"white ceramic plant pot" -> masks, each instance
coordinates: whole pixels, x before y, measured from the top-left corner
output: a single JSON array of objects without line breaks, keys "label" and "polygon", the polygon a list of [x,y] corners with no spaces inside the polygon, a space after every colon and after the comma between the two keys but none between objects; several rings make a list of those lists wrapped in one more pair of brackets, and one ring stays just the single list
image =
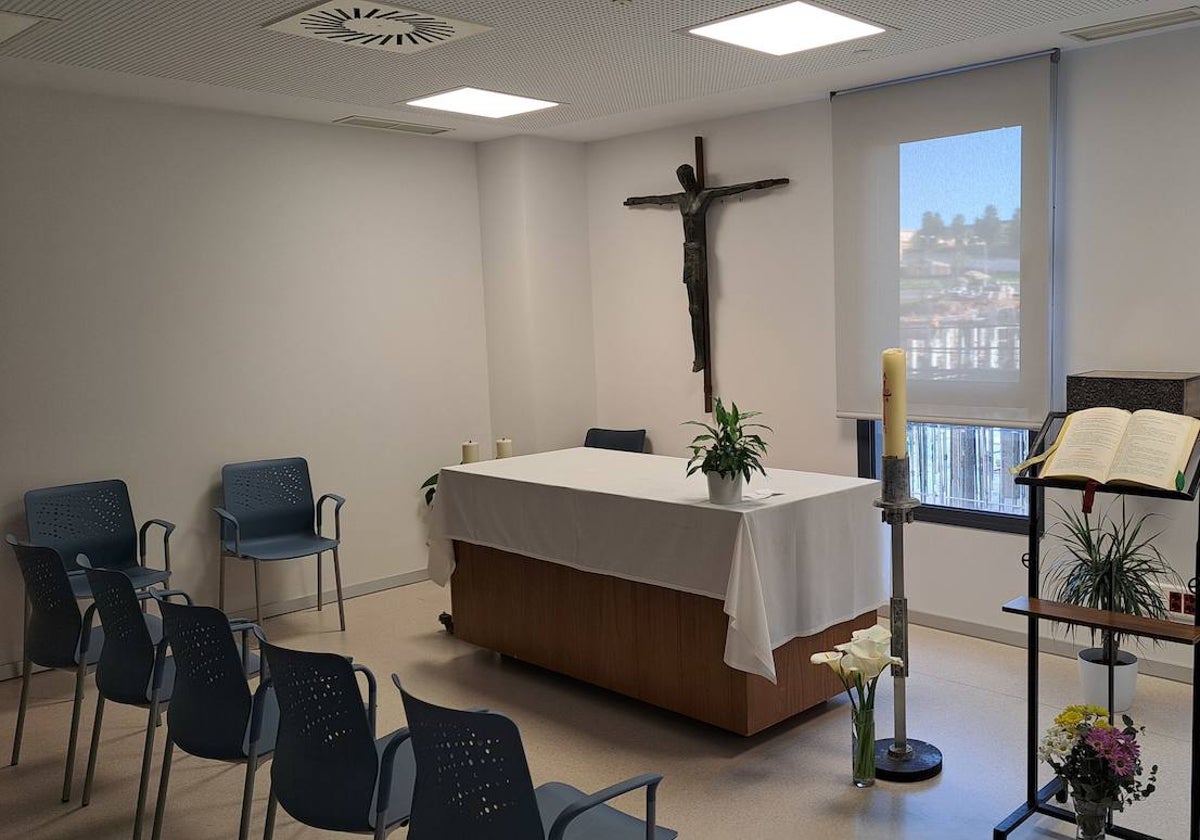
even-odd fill
[{"label": "white ceramic plant pot", "polygon": [[708,483],[710,503],[721,505],[739,504],[742,500],[743,490],[743,478],[740,473],[731,478],[722,477],[718,472],[706,473]]},{"label": "white ceramic plant pot", "polygon": [[[1108,709],[1108,667],[1102,664],[1103,648],[1089,648],[1080,651],[1078,655],[1079,670],[1084,703]],[[1118,654],[1118,663],[1114,669],[1114,713],[1126,712],[1131,706],[1134,698],[1138,668],[1138,658],[1130,652],[1121,650]]]}]

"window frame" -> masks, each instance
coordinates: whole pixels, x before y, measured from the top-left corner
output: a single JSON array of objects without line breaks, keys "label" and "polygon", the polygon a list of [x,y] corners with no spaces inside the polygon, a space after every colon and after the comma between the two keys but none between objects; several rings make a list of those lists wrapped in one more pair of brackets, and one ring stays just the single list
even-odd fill
[{"label": "window frame", "polygon": [[[1030,514],[1007,514],[928,504],[923,504],[914,510],[915,521],[1021,535],[1027,535],[1029,531]],[[878,480],[880,476],[876,474],[875,465],[877,459],[876,440],[874,424],[881,421],[860,419],[856,423],[858,470],[859,477]]]}]

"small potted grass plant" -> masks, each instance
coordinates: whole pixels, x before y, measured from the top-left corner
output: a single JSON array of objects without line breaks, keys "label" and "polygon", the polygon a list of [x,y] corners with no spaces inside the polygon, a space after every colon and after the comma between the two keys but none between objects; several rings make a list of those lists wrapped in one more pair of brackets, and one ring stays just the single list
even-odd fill
[{"label": "small potted grass plant", "polygon": [[[1114,511],[1115,504],[1097,515],[1076,512],[1059,504],[1060,518],[1047,533],[1055,539],[1058,549],[1046,571],[1045,578],[1054,600],[1074,605],[1160,619],[1169,618],[1159,587],[1166,583],[1183,589],[1186,585],[1153,542],[1160,534],[1146,525],[1153,514],[1134,515],[1128,512],[1122,497],[1119,512]],[[1120,649],[1121,635],[1109,630],[1101,632],[1101,646],[1081,650],[1078,655],[1084,703],[1099,707],[1108,706],[1107,671],[1110,662],[1114,665],[1114,712],[1123,712],[1133,703],[1139,659],[1131,652]]]},{"label": "small potted grass plant", "polygon": [[719,398],[715,401],[712,424],[701,421],[686,421],[685,425],[700,426],[705,432],[696,436],[689,446],[692,453],[687,465],[687,476],[701,471],[707,476],[710,502],[725,505],[738,503],[742,500],[743,482],[749,481],[752,471],[767,475],[759,459],[766,454],[767,444],[756,430],[772,431],[769,427],[757,422],[746,422],[761,414],[755,411],[740,412],[735,402],[727,410]]}]

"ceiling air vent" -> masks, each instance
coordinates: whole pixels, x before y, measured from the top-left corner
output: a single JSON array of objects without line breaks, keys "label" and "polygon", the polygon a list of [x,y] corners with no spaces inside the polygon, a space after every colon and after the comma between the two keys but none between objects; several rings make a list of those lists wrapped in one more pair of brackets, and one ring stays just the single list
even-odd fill
[{"label": "ceiling air vent", "polygon": [[266,26],[272,30],[331,42],[401,53],[413,53],[489,30],[488,26],[466,22],[429,13],[375,2],[345,2],[330,0]]},{"label": "ceiling air vent", "polygon": [[443,127],[393,121],[357,115],[353,115],[334,120],[335,124],[424,135],[435,135],[448,132],[453,129]]},{"label": "ceiling air vent", "polygon": [[1136,17],[1067,31],[1062,33],[1084,41],[1091,42],[1183,24],[1200,21],[1200,6],[1191,6],[1162,13]]}]

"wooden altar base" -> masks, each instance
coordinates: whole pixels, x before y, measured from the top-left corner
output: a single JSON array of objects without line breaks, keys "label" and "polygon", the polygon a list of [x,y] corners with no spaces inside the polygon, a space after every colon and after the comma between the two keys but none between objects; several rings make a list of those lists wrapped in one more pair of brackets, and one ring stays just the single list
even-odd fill
[{"label": "wooden altar base", "polygon": [[830,668],[810,664],[810,655],[848,640],[852,631],[876,624],[876,613],[872,611],[812,636],[794,639],[774,651],[778,683],[728,667],[723,661],[728,620],[721,601],[648,584],[633,582],[463,542],[455,542],[456,569],[450,582],[455,635],[465,641],[743,735],[754,734],[840,694],[844,689]]}]

